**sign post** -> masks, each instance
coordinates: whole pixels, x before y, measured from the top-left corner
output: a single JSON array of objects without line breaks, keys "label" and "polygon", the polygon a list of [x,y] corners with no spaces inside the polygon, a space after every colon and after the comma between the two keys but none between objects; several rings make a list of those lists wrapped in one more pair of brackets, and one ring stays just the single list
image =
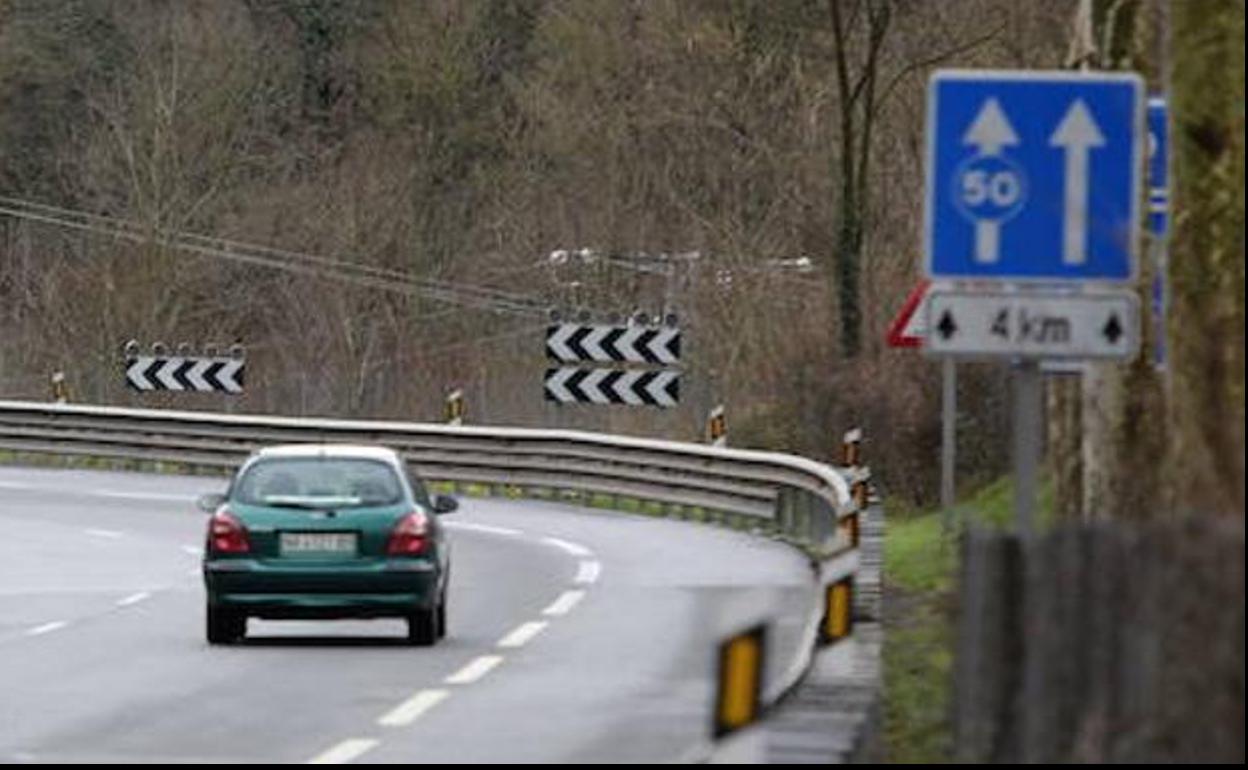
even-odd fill
[{"label": "sign post", "polygon": [[[942,389],[941,482],[942,536],[946,543],[951,539],[953,532],[953,513],[956,500],[956,441],[957,385],[956,362],[951,356],[942,358]],[[928,308],[933,282],[925,279],[911,291],[898,314],[891,324],[886,336],[887,343],[893,348],[922,348],[929,333]]]},{"label": "sign post", "polygon": [[1139,352],[1139,302],[1126,285],[1136,277],[1144,140],[1144,91],[1139,76],[1117,73],[1079,74],[1065,72],[945,71],[936,73],[929,84],[927,140],[928,149],[923,243],[928,277],[953,285],[932,292],[928,307],[925,352],[949,361],[956,357],[1002,359],[1014,363],[1014,408],[1013,421],[1016,523],[1020,535],[1034,531],[1043,420],[1041,360],[1127,359]]}]

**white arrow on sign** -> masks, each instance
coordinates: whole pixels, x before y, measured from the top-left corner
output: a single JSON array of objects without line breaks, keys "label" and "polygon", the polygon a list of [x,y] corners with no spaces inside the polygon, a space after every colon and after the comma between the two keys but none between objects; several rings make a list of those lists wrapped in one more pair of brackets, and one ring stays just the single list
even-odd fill
[{"label": "white arrow on sign", "polygon": [[128,381],[132,386],[141,391],[149,391],[154,389],[154,385],[146,378],[145,373],[148,367],[152,365],[154,358],[144,356],[135,358],[129,365],[126,372],[126,377]]},{"label": "white arrow on sign", "polygon": [[226,362],[224,366],[218,374],[217,378],[221,383],[227,393],[237,394],[242,392],[242,388],[238,380],[238,374],[243,367],[244,361],[237,359],[231,359]]},{"label": "white arrow on sign", "polygon": [[[1020,140],[997,99],[989,98],[984,103],[975,119],[964,135],[962,144],[979,147],[980,156],[999,156],[1004,147],[1018,145]],[[976,224],[976,260],[981,263],[995,263],[999,260],[1000,222],[986,219],[977,219]]]},{"label": "white arrow on sign", "polygon": [[609,398],[601,387],[602,381],[610,375],[611,375],[613,370],[609,369],[593,369],[583,380],[579,386],[583,392],[587,394],[591,403],[604,404],[612,403]]},{"label": "white arrow on sign", "polygon": [[572,393],[567,389],[567,381],[579,371],[572,368],[561,368],[553,372],[546,382],[547,389],[553,394],[557,401],[565,403],[574,402],[576,399]]},{"label": "white arrow on sign", "polygon": [[1050,146],[1063,147],[1065,152],[1063,263],[1067,265],[1081,265],[1086,263],[1087,211],[1089,187],[1088,170],[1088,156],[1091,149],[1105,146],[1105,139],[1090,111],[1082,99],[1076,99],[1050,138]]},{"label": "white arrow on sign", "polygon": [[186,375],[187,379],[196,391],[207,392],[214,390],[213,386],[204,379],[204,375],[213,364],[215,360],[208,358],[204,358],[196,360]]},{"label": "white arrow on sign", "polygon": [[166,363],[157,373],[156,377],[158,382],[167,390],[178,391],[184,390],[183,386],[174,376],[175,372],[182,366],[184,359],[180,358],[171,358]]}]

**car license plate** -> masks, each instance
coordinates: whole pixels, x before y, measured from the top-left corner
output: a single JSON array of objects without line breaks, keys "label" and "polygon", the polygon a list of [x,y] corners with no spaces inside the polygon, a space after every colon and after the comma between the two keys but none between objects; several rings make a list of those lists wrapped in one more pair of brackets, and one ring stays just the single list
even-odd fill
[{"label": "car license plate", "polygon": [[280,548],[282,556],[323,555],[356,555],[356,533],[282,532],[280,536]]}]

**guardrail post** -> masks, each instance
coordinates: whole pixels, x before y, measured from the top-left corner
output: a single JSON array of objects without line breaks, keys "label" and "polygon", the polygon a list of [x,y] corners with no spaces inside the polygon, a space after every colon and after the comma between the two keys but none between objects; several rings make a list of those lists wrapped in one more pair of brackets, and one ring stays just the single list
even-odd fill
[{"label": "guardrail post", "polygon": [[52,399],[55,403],[64,404],[68,402],[69,398],[69,393],[64,372],[58,369],[51,374],[50,383]]},{"label": "guardrail post", "polygon": [[445,417],[447,424],[454,426],[459,426],[463,424],[466,410],[464,395],[462,389],[456,388],[447,395],[445,405]]},{"label": "guardrail post", "polygon": [[855,511],[841,520],[842,532],[852,547],[859,548],[859,569],[853,598],[855,617],[867,620],[878,620],[882,615],[883,508],[872,497],[870,468],[865,465],[862,451],[863,433],[859,427],[844,434],[843,456],[850,481],[850,489]]},{"label": "guardrail post", "polygon": [[775,514],[776,529],[783,534],[791,531],[794,517],[793,490],[786,487],[780,487],[777,492]]}]

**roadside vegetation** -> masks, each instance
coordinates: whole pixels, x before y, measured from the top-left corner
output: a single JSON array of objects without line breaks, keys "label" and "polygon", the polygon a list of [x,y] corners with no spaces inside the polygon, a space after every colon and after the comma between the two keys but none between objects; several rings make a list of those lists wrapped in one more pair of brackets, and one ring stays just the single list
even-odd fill
[{"label": "roadside vegetation", "polygon": [[[950,720],[957,614],[957,588],[960,554],[956,531],[965,525],[1010,528],[1013,514],[1013,487],[1009,478],[1002,478],[985,486],[956,505],[954,535],[944,536],[943,511],[890,505],[886,515],[884,625],[884,719],[886,759],[893,763],[934,763],[951,761],[952,734]],[[1052,486],[1047,483],[1042,489],[1039,503],[1042,520],[1052,520],[1053,504]]]}]

